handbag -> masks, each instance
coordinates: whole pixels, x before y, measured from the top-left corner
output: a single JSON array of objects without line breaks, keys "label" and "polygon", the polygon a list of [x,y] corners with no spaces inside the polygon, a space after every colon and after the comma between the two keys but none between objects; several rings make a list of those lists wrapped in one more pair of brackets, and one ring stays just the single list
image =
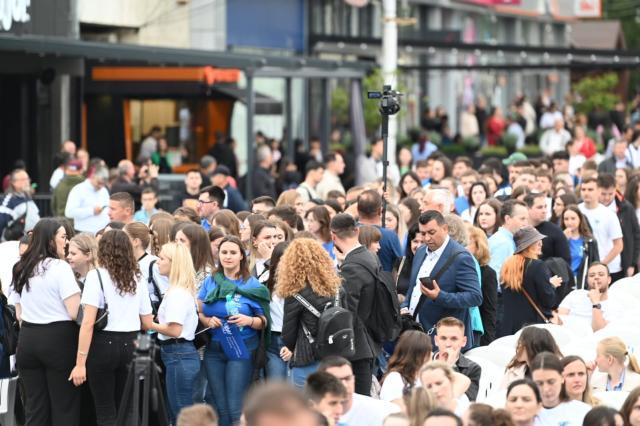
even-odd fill
[{"label": "handbag", "polygon": [[265,321],[261,316],[259,318],[262,324],[262,328],[260,331],[260,339],[259,344],[257,348],[254,353],[253,360],[253,382],[258,381],[260,378],[266,375],[261,374],[265,368],[267,363],[267,352],[265,342],[266,337],[266,333],[270,332],[265,325]]},{"label": "handbag", "polygon": [[551,323],[560,325],[563,323],[559,317],[555,318],[554,316],[554,321],[548,319],[541,310],[530,295],[528,293],[524,287],[524,277],[525,279],[527,269],[529,265],[529,261],[527,259],[523,273],[523,282],[521,290],[524,295],[531,306],[536,312],[541,319],[542,319],[545,324],[549,324]]},{"label": "handbag", "polygon": [[[104,298],[104,308],[99,308],[96,315],[96,319],[94,323],[94,330],[101,331],[107,326],[108,322],[108,304],[106,299],[106,295],[104,291],[103,283],[100,272],[97,268],[96,270],[100,285]],[[76,323],[81,326],[84,316],[84,305],[80,305],[76,319]]]}]

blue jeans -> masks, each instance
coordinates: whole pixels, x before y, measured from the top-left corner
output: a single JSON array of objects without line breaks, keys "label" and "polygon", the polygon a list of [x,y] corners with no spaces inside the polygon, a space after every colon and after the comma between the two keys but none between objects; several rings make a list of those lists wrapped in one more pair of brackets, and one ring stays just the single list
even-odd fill
[{"label": "blue jeans", "polygon": [[306,366],[298,367],[292,367],[291,372],[290,380],[296,388],[300,389],[304,388],[307,377],[317,371],[320,362],[315,362]]},{"label": "blue jeans", "polygon": [[254,369],[253,362],[253,356],[259,344],[259,338],[255,336],[244,340],[245,345],[251,353],[250,359],[246,360],[228,359],[219,342],[212,340],[205,352],[204,359],[209,389],[212,395],[218,415],[220,426],[230,426],[238,422],[241,416],[244,397],[251,383]]},{"label": "blue jeans", "polygon": [[270,344],[267,350],[267,358],[266,371],[267,379],[271,381],[276,380],[286,380],[288,373],[288,365],[280,356],[280,351],[284,345],[280,333],[271,332]]},{"label": "blue jeans", "polygon": [[200,361],[196,350],[192,342],[182,342],[178,343],[160,346],[161,352],[161,358],[165,366],[165,377],[167,397],[169,405],[172,424],[175,424],[177,415],[183,407],[192,405],[193,401],[193,389],[196,378],[200,369]]}]

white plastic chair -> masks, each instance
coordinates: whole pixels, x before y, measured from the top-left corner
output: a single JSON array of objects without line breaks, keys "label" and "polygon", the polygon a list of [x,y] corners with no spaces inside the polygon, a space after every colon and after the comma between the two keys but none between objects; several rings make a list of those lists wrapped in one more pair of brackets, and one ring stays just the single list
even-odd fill
[{"label": "white plastic chair", "polygon": [[593,397],[598,401],[599,401],[599,405],[604,405],[612,408],[619,411],[630,392],[622,391],[599,391],[593,393]]},{"label": "white plastic chair", "polygon": [[626,321],[620,321],[611,323],[604,328],[594,333],[593,338],[596,343],[607,337],[618,337],[623,340],[626,345],[636,354],[640,353],[640,333],[637,325]]},{"label": "white plastic chair", "polygon": [[574,355],[579,356],[586,362],[591,362],[595,360],[596,356],[596,352],[597,344],[594,340],[590,339],[583,340],[576,340],[566,345],[560,347],[561,352],[565,356]]},{"label": "white plastic chair", "polygon": [[504,369],[509,362],[515,355],[515,349],[504,347],[492,347],[487,346],[475,348],[465,353],[464,355],[470,358],[482,358],[492,362],[504,371]]},{"label": "white plastic chair", "polygon": [[621,299],[627,299],[630,297],[632,297],[640,303],[640,274],[636,274],[636,275],[632,277],[628,277],[621,279],[612,285],[609,290],[609,296],[621,297]]},{"label": "white plastic chair", "polygon": [[509,336],[504,336],[497,339],[496,339],[488,345],[489,348],[504,347],[509,348],[515,350],[517,342],[517,337],[514,335],[507,335]]},{"label": "white plastic chair", "polygon": [[501,368],[491,361],[480,357],[468,358],[479,364],[482,370],[479,384],[479,388],[476,400],[476,402],[485,402],[499,386],[503,376],[504,376],[504,368]]}]

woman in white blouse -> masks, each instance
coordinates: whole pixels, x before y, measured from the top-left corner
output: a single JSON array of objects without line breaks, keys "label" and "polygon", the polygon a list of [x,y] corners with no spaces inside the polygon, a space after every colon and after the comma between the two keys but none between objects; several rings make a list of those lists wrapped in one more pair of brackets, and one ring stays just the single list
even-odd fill
[{"label": "woman in white blouse", "polygon": [[158,333],[162,361],[165,367],[165,382],[167,396],[171,413],[172,424],[175,424],[176,418],[181,409],[193,404],[193,393],[195,380],[200,368],[200,361],[198,353],[193,343],[198,320],[195,296],[195,272],[191,256],[186,247],[176,243],[168,243],[162,247],[158,264],[160,274],[169,277],[169,288],[164,297],[158,311],[158,322],[145,323],[146,327]]},{"label": "woman in white blouse", "polygon": [[[69,378],[77,386],[88,380],[94,399],[98,425],[112,425],[116,422],[118,406],[123,392],[129,365],[134,357],[134,342],[141,327],[142,321],[151,321],[152,312],[146,283],[142,281],[131,243],[126,233],[120,230],[112,230],[105,233],[99,242],[98,257],[99,268],[89,272],[86,279],[81,301],[84,308],[84,315],[79,336],[76,363]],[[108,306],[108,320],[105,329],[93,332],[98,309],[105,307],[105,301]]]},{"label": "woman in white blouse", "polygon": [[80,287],[84,288],[84,282],[89,271],[97,266],[97,255],[98,245],[94,236],[88,233],[83,232],[76,235],[69,241],[68,254],[66,258],[74,273],[77,281]]},{"label": "woman in white blouse", "polygon": [[19,337],[16,358],[16,365],[25,388],[26,398],[26,424],[38,426],[52,425],[56,426],[79,425],[81,394],[68,380],[68,373],[73,366],[77,347],[77,326],[74,322],[80,301],[80,291],[71,267],[63,260],[67,236],[63,226],[55,219],[46,218],[39,221],[33,229],[32,240],[22,257],[14,266],[9,303],[14,304],[22,327]]}]

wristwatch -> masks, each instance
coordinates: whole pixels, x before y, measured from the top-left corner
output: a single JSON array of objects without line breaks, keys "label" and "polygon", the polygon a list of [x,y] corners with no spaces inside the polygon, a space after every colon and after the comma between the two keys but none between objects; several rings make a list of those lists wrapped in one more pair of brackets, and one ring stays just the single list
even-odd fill
[{"label": "wristwatch", "polygon": [[601,309],[601,305],[599,302],[598,304],[594,304],[592,305],[592,309]]}]

